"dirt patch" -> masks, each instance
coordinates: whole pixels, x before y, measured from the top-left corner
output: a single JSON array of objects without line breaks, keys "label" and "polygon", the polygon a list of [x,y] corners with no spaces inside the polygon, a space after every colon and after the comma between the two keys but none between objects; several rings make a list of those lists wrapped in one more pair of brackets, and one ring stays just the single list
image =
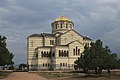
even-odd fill
[{"label": "dirt patch", "polygon": [[47,80],[47,79],[36,74],[25,72],[13,72],[15,73],[11,73],[7,78],[1,79],[0,80]]}]

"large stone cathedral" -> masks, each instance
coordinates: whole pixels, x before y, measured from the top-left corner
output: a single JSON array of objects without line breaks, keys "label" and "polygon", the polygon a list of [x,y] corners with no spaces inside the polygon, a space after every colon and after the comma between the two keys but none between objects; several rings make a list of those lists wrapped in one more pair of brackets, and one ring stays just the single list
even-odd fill
[{"label": "large stone cathedral", "polygon": [[27,39],[27,61],[29,68],[29,70],[73,70],[74,68],[74,62],[77,58],[81,56],[81,54],[84,50],[84,46],[86,45],[89,46],[92,40],[86,36],[83,36],[76,31],[74,29],[74,23],[69,19],[63,16],[62,16],[58,18],[53,22],[52,21],[51,27],[52,25],[52,33],[43,33],[45,32],[38,34],[34,34],[30,35]]}]

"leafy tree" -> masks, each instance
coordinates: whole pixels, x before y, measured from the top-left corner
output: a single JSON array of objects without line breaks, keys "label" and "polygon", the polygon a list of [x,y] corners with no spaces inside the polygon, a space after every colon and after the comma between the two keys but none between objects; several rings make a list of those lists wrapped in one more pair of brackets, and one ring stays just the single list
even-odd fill
[{"label": "leafy tree", "polygon": [[9,52],[9,50],[7,48],[6,39],[8,39],[4,36],[2,36],[4,37],[0,36],[0,66],[3,66],[3,68],[6,64],[8,66],[9,65],[13,65],[14,63],[12,60],[14,56],[13,54]]},{"label": "leafy tree", "polygon": [[75,62],[79,68],[81,68],[85,70],[83,71],[93,70],[96,72],[94,73],[101,75],[103,69],[107,69],[109,74],[110,74],[110,69],[112,69],[116,67],[117,61],[118,59],[116,54],[111,52],[109,48],[108,47],[108,46],[103,47],[103,44],[101,40],[97,40],[96,42],[92,42],[90,45],[92,46],[90,47],[85,46],[85,49],[83,53],[82,53],[83,55],[78,58]]},{"label": "leafy tree", "polygon": [[27,64],[20,64],[19,67],[20,71],[21,70],[26,67],[27,67]]},{"label": "leafy tree", "polygon": [[115,62],[116,66],[112,68],[115,69],[120,69],[120,57],[116,62],[116,64]]}]

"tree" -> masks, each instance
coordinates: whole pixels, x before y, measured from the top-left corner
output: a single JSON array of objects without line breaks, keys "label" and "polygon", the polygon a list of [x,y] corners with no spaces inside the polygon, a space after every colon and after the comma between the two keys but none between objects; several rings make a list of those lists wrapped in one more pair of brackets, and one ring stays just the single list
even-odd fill
[{"label": "tree", "polygon": [[4,37],[0,36],[0,66],[3,66],[3,68],[6,64],[8,66],[9,65],[13,65],[14,63],[12,60],[14,56],[13,54],[9,52],[9,50],[7,48],[6,39],[8,39],[4,36],[2,36]]},{"label": "tree", "polygon": [[103,69],[107,69],[109,74],[110,74],[110,69],[114,68],[116,67],[116,63],[118,59],[116,54],[115,53],[113,54],[108,47],[108,46],[103,47],[103,44],[101,40],[96,40],[96,42],[92,42],[90,45],[92,46],[90,47],[85,46],[85,49],[83,53],[82,53],[83,55],[78,58],[75,62],[80,69],[81,67],[84,71],[93,70],[96,72],[94,73],[101,75]]},{"label": "tree", "polygon": [[27,71],[28,69],[28,65],[23,63],[21,65],[20,63],[18,70]]},{"label": "tree", "polygon": [[19,67],[20,71],[21,70],[27,67],[27,64],[20,64]]}]

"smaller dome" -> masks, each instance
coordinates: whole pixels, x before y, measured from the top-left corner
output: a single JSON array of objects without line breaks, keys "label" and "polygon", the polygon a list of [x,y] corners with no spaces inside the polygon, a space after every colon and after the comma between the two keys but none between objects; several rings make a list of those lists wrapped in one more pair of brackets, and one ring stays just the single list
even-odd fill
[{"label": "smaller dome", "polygon": [[71,20],[63,16],[60,17],[55,20],[56,21],[71,21]]}]

